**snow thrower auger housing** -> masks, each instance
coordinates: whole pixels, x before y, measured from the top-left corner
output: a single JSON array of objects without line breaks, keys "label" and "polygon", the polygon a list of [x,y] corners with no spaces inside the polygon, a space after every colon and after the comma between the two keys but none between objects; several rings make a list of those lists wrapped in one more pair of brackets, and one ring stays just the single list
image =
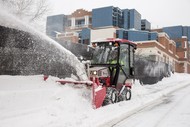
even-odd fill
[{"label": "snow thrower auger housing", "polygon": [[130,100],[131,98],[131,93],[132,81],[134,78],[134,53],[136,48],[136,44],[127,40],[123,39],[113,39],[111,38],[109,39],[93,41],[92,46],[94,49],[92,58],[90,64],[87,64],[87,71],[89,78],[92,82],[78,81],[74,81],[76,82],[61,80],[57,82],[59,82],[63,84],[68,83],[80,84],[84,84],[91,85],[92,87],[92,103],[94,107],[94,108],[98,108],[102,106],[114,103],[125,100]]}]

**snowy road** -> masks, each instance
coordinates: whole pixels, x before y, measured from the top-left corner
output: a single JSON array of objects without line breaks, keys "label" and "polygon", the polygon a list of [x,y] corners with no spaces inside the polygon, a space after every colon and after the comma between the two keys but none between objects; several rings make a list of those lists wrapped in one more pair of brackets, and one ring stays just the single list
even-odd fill
[{"label": "snowy road", "polygon": [[190,86],[188,86],[169,95],[163,98],[159,104],[152,106],[147,107],[144,109],[136,113],[121,121],[112,127],[190,127]]},{"label": "snowy road", "polygon": [[152,85],[140,85],[138,81],[134,83],[132,91],[133,95],[131,100],[117,103],[115,104],[106,106],[95,110],[92,108],[90,96],[91,90],[85,87],[86,86],[74,87],[72,84],[62,85],[56,82],[58,78],[50,76],[45,82],[43,79],[43,75],[29,76],[0,76],[0,127],[72,127],[109,127],[113,126],[128,127],[139,127],[141,126],[152,127],[156,126],[161,127],[165,126],[170,127],[190,127],[190,109],[189,111],[190,103],[190,85],[189,74],[177,74],[177,73],[168,78],[165,78],[159,83]]}]

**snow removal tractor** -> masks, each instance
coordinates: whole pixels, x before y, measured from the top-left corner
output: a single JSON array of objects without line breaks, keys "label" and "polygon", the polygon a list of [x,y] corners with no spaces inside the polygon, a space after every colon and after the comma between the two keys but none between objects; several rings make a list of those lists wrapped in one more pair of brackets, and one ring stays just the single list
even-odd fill
[{"label": "snow removal tractor", "polygon": [[93,41],[92,44],[92,48],[94,49],[92,58],[90,62],[86,62],[87,73],[91,82],[87,81],[73,81],[59,80],[58,82],[62,83],[63,84],[68,83],[81,84],[85,84],[91,86],[92,86],[92,103],[94,107],[94,108],[98,108],[102,106],[118,102],[120,101],[129,100],[131,99],[131,92],[132,82],[134,78],[134,53],[136,48],[136,44],[127,40],[123,39],[119,39],[107,38],[109,39]]}]

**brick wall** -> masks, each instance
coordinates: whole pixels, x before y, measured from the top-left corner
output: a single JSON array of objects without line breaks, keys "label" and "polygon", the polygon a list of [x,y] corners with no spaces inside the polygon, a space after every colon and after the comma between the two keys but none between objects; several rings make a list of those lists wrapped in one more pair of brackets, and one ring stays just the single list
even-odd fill
[{"label": "brick wall", "polygon": [[[182,43],[182,47],[180,48],[176,48],[175,43],[175,42],[171,40],[166,36],[159,36],[158,38],[158,42],[154,41],[151,42],[151,41],[143,43],[139,43],[137,44],[137,48],[144,48],[157,47],[162,53],[162,57],[163,61],[167,63],[169,59],[169,57],[173,59],[172,62],[174,66],[174,62],[175,64],[175,72],[182,73],[186,72],[189,73],[190,73],[190,63],[187,64],[187,65],[183,63],[188,60],[185,57],[184,59],[185,53],[186,52],[183,52],[188,50],[188,48],[185,48],[185,45],[186,39],[183,38],[176,40],[179,41]],[[165,55],[166,54],[168,55]],[[188,67],[185,67],[186,66]],[[186,69],[188,70],[185,70]]]},{"label": "brick wall", "polygon": [[176,61],[175,66],[176,64],[175,68],[175,72],[180,73],[184,73],[184,63],[177,63]]},{"label": "brick wall", "polygon": [[190,75],[190,64],[188,64],[187,67],[187,73],[189,73]]},{"label": "brick wall", "polygon": [[86,16],[87,15],[91,16],[92,14],[92,12],[87,11],[83,9],[78,9],[72,13],[69,17],[69,18],[73,17],[77,18]]}]

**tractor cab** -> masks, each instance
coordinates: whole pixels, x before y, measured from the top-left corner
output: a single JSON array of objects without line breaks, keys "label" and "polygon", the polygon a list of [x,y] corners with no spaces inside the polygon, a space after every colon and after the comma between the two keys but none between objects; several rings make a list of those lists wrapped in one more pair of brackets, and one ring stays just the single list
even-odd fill
[{"label": "tractor cab", "polygon": [[[137,46],[133,43],[127,40],[123,39],[108,39],[104,40],[91,42],[94,49],[93,57],[91,61],[90,76],[94,76],[94,75],[98,76],[103,83],[104,85],[109,86],[116,87],[120,84],[125,84],[127,79],[131,79],[134,78],[134,51],[136,47]],[[107,81],[103,81],[107,78],[109,78],[109,84],[104,83]]]},{"label": "tractor cab", "polygon": [[[103,101],[102,105],[106,105],[111,103],[115,103],[119,101],[128,100],[132,99],[131,98],[131,92],[132,80],[134,77],[134,52],[136,48],[136,44],[124,39],[105,39],[107,40],[94,41],[92,42],[92,46],[94,49],[93,56],[91,62],[91,64],[89,70],[90,75],[90,79],[92,82],[94,77],[97,80],[94,80],[96,85],[106,88],[106,92],[105,97],[103,97],[104,93],[105,92],[100,92],[95,94],[96,96],[100,95],[101,97],[99,97],[95,98],[95,102],[100,102]],[[101,101],[97,99],[101,98]]]}]

